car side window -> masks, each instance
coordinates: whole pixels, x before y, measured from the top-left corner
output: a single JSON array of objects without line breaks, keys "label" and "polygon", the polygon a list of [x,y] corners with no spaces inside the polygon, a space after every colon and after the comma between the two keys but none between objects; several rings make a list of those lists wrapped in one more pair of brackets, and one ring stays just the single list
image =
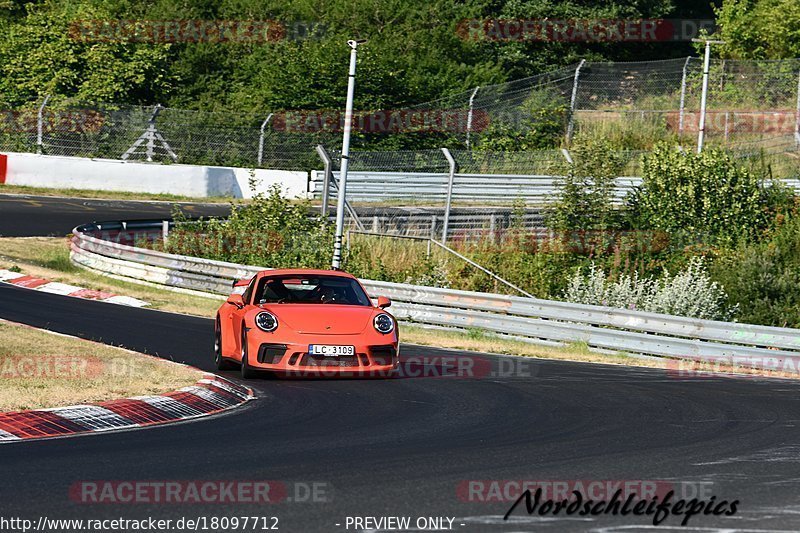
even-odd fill
[{"label": "car side window", "polygon": [[247,288],[243,294],[242,298],[245,305],[251,304],[250,303],[251,296],[253,292],[256,280],[255,275],[250,282]]}]

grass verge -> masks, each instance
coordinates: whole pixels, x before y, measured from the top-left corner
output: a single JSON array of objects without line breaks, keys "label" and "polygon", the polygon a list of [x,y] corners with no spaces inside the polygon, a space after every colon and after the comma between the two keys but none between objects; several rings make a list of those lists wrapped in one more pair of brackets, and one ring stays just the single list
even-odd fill
[{"label": "grass verge", "polygon": [[580,343],[573,343],[560,347],[552,347],[506,338],[479,330],[472,330],[465,332],[454,330],[443,330],[412,325],[403,325],[401,331],[401,342],[438,347],[489,353],[526,356],[530,357],[599,363],[627,365],[660,368],[666,368],[666,360],[637,358],[624,353],[610,354],[600,353],[590,350],[587,345]]},{"label": "grass verge", "polygon": [[55,334],[7,322],[0,322],[0,412],[83,404],[133,396],[163,393],[194,384],[203,374],[192,368],[169,363],[149,356],[80,339]]},{"label": "grass verge", "polygon": [[[53,188],[0,184],[0,194],[13,194],[94,199],[135,200],[148,201],[181,202],[225,204],[233,202],[238,203],[246,203],[250,200],[225,196],[213,197],[192,197],[181,195],[98,190],[82,189]],[[428,201],[421,201],[414,198],[369,202],[369,207],[442,207],[439,203]],[[482,201],[481,206],[494,205],[501,207],[508,207],[508,202],[486,203]],[[311,205],[321,205],[321,200],[317,199],[311,201]]]},{"label": "grass verge", "polygon": [[60,196],[99,199],[143,200],[173,202],[177,201],[209,203],[229,203],[235,199],[231,197],[206,197],[198,198],[180,195],[129,192],[121,191],[112,191],[81,189],[49,188],[2,184],[0,188],[0,194],[20,194],[46,196]]},{"label": "grass verge", "polygon": [[66,238],[36,237],[0,238],[0,268],[7,269],[15,267],[25,274],[83,287],[136,298],[149,302],[151,308],[185,314],[212,317],[222,301],[216,299],[181,293],[115,279],[94,273],[75,266],[69,259],[69,242]]}]

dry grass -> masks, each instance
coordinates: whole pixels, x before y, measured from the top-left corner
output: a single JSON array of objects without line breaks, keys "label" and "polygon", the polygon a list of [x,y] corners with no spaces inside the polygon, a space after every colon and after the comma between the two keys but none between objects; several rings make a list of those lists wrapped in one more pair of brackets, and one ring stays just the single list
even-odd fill
[{"label": "dry grass", "polygon": [[[137,200],[150,201],[179,202],[219,203],[246,203],[250,200],[230,197],[192,197],[181,195],[98,190],[53,188],[0,184],[0,194],[11,194],[96,199]],[[374,201],[367,202],[369,207],[442,207],[441,202],[437,201],[427,201],[412,197],[403,199]],[[492,201],[487,202],[482,201],[479,206],[508,206],[510,202]],[[321,200],[317,198],[311,201],[311,205],[321,206]],[[332,207],[335,211],[335,200]]]},{"label": "dry grass", "polygon": [[[370,252],[366,254],[362,254],[365,259],[371,262],[371,270],[378,270],[377,261],[390,262],[390,268],[392,272],[406,272],[413,273],[419,268],[420,262],[424,261],[429,250],[427,241],[350,233],[347,244],[353,248],[359,247]],[[433,244],[430,248],[431,258],[442,264],[453,258]]]},{"label": "dry grass", "polygon": [[69,242],[66,238],[31,237],[29,238],[0,238],[0,268],[7,269],[17,266],[23,273],[46,279],[136,298],[149,302],[151,308],[178,313],[213,317],[222,300],[175,292],[119,280],[90,272],[75,266],[69,261]]},{"label": "dry grass", "polygon": [[666,368],[666,359],[648,359],[636,358],[623,353],[613,354],[605,354],[592,351],[584,344],[575,343],[562,347],[550,347],[504,338],[477,330],[466,332],[442,330],[410,325],[404,325],[401,329],[401,340],[408,343],[489,353],[527,356],[541,358],[599,363],[618,364],[659,368]]},{"label": "dry grass", "polygon": [[145,355],[88,341],[47,332],[28,327],[0,321],[0,411],[11,411],[89,403],[125,397],[163,393],[194,384],[203,374],[192,368],[170,363]]},{"label": "dry grass", "polygon": [[20,194],[46,196],[59,196],[101,199],[147,200],[172,202],[177,201],[199,201],[203,203],[228,203],[232,201],[233,197],[209,197],[197,198],[180,195],[126,192],[122,191],[112,191],[81,189],[71,189],[38,187],[2,184],[0,188],[0,194]]}]

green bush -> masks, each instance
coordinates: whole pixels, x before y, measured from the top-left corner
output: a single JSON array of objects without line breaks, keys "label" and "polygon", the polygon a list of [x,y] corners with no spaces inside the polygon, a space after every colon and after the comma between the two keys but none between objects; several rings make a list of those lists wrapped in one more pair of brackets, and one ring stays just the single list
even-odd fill
[{"label": "green bush", "polygon": [[265,193],[256,194],[250,203],[232,206],[232,213],[228,221],[206,220],[190,223],[181,214],[175,214],[176,221],[183,223],[170,233],[169,239],[161,247],[168,252],[273,268],[329,268],[333,246],[333,228],[318,216],[309,216],[309,206],[307,201],[292,201],[282,196],[280,186],[274,185]]},{"label": "green bush", "polygon": [[601,139],[581,138],[576,141],[571,153],[573,163],[566,166],[564,176],[558,183],[559,190],[557,199],[548,218],[548,226],[555,230],[605,230],[615,225],[617,211],[612,203],[615,187],[615,181],[625,164],[619,153],[613,150],[608,142]]},{"label": "green bush", "polygon": [[757,243],[742,242],[736,247],[722,251],[714,262],[711,269],[713,277],[726,287],[729,297],[729,302],[741,306],[739,315],[741,322],[800,328],[800,217],[794,215],[778,226],[769,238]]},{"label": "green bush", "polygon": [[563,294],[565,300],[575,303],[606,306],[639,310],[694,318],[718,320],[730,320],[738,307],[726,304],[728,297],[724,289],[719,283],[712,280],[701,258],[697,256],[692,258],[685,269],[674,276],[667,272],[660,278],[621,275],[616,281],[609,281],[604,271],[593,264],[585,275],[580,269],[573,276]]},{"label": "green bush", "polygon": [[492,116],[487,129],[478,136],[475,145],[477,151],[496,151],[501,152],[538,150],[558,147],[564,134],[568,113],[567,103],[558,93],[551,89],[544,88],[532,91],[531,95],[524,101],[513,117]]},{"label": "green bush", "polygon": [[731,241],[741,238],[752,238],[768,227],[776,211],[784,210],[790,197],[778,184],[769,182],[739,164],[727,151],[716,149],[709,149],[699,154],[681,152],[663,143],[643,160],[643,184],[630,197],[628,203],[631,225],[638,229],[657,229],[669,232],[687,232],[702,236]]}]

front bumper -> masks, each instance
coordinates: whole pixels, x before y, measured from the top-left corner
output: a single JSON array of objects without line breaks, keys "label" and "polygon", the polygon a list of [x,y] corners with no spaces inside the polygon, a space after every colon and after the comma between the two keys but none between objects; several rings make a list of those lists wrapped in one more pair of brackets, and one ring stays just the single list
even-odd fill
[{"label": "front bumper", "polygon": [[299,343],[263,342],[249,346],[252,357],[247,358],[252,368],[291,376],[356,375],[390,375],[399,368],[399,349],[398,342],[378,344],[359,344],[340,339],[333,343],[329,338],[315,344],[330,344],[351,345],[355,346],[355,355],[329,356],[313,355],[308,353],[308,346],[316,342]]}]

